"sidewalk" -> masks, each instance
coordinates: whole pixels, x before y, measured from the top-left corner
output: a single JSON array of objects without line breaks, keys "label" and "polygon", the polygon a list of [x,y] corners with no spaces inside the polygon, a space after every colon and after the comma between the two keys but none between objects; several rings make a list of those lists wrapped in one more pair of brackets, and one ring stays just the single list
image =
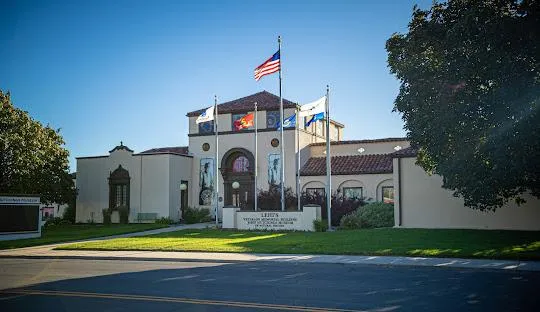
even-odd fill
[{"label": "sidewalk", "polygon": [[[0,258],[30,258],[55,259],[117,260],[149,261],[230,262],[277,262],[300,263],[329,263],[353,265],[375,265],[436,267],[482,269],[516,271],[540,271],[540,261],[524,261],[477,259],[439,258],[409,257],[381,256],[361,256],[327,255],[269,254],[223,253],[195,252],[170,252],[148,251],[97,251],[75,250],[52,250],[61,244],[49,245],[0,251]],[[138,233],[120,235],[124,237],[142,235]],[[159,229],[165,231],[171,229],[170,231],[179,230],[179,228]],[[154,232],[149,234],[155,234],[155,230],[147,232]],[[100,239],[106,239],[110,237]]]},{"label": "sidewalk", "polygon": [[173,225],[168,227],[136,232],[114,235],[70,241],[58,243],[43,245],[13,249],[8,249],[0,250],[0,256],[9,255],[13,252],[17,254],[31,255],[36,253],[45,254],[58,246],[80,242],[88,242],[120,238],[126,238],[138,236],[143,236],[171,232],[188,229],[204,229],[208,227],[215,227],[215,222],[206,222],[208,223],[185,224]]}]

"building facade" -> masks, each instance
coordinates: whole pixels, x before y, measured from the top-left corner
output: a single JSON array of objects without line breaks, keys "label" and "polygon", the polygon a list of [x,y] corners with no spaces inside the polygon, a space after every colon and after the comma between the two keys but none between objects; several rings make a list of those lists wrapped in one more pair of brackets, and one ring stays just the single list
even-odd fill
[{"label": "building facade", "polygon": [[[254,210],[255,189],[265,191],[280,185],[282,165],[285,171],[285,186],[296,193],[298,179],[301,192],[324,194],[326,182],[326,132],[324,119],[305,127],[305,120],[300,120],[298,127],[284,128],[284,143],[277,128],[280,104],[278,96],[265,91],[218,105],[218,154],[216,160],[216,137],[214,133],[214,121],[197,124],[196,119],[205,109],[190,112],[186,115],[189,126],[189,146],[157,148],[137,153],[121,143],[104,156],[77,157],[77,185],[78,193],[76,218],[78,222],[102,222],[102,209],[113,209],[112,222],[119,220],[115,209],[128,206],[130,222],[144,222],[163,217],[180,220],[185,207],[208,208],[214,216],[215,199],[214,190],[218,184],[218,219],[222,218],[222,207],[230,205],[238,206],[245,210]],[[415,153],[411,153],[410,143],[404,138],[389,138],[366,140],[343,140],[344,125],[331,119],[329,128],[331,145],[332,191],[346,197],[361,197],[368,201],[384,201],[395,205],[396,226],[411,227],[504,228],[520,228],[518,220],[513,226],[497,223],[485,225],[488,219],[466,220],[472,212],[461,203],[461,214],[437,218],[433,215],[450,213],[446,210],[433,212],[440,207],[460,205],[458,199],[449,198],[438,182],[419,177],[424,171],[414,164]],[[233,122],[253,111],[257,102],[257,150],[255,144],[254,126],[238,131]],[[300,106],[284,98],[284,118],[293,115]],[[530,209],[521,211],[523,220],[532,216],[538,221],[538,208],[532,213]],[[285,159],[281,161],[280,148],[284,144]],[[438,188],[430,194],[422,194],[422,189],[427,190]],[[530,205],[540,206],[534,198]],[[238,189],[233,189],[233,182],[238,182]],[[526,224],[525,229],[535,228]]]}]

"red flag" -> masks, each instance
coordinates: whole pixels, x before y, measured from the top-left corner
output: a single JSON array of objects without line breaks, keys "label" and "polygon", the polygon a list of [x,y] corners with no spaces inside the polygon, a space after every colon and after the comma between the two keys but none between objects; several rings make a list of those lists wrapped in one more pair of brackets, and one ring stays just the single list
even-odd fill
[{"label": "red flag", "polygon": [[234,125],[236,129],[236,130],[240,130],[255,126],[254,125],[254,113],[250,113],[234,121]]}]

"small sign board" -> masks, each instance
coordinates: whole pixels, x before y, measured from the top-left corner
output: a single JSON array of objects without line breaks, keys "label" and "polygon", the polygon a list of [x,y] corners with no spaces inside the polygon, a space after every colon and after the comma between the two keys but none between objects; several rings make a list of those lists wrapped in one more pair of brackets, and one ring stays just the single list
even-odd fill
[{"label": "small sign board", "polygon": [[40,196],[10,196],[0,196],[0,214],[3,216],[0,219],[0,240],[21,239],[26,238],[41,237]]}]

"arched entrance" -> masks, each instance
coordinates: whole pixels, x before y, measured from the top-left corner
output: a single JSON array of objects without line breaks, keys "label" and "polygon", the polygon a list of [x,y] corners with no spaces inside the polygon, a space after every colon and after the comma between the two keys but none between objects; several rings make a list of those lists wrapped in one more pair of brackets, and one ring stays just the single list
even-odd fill
[{"label": "arched entrance", "polygon": [[[244,210],[254,210],[254,158],[252,153],[245,149],[241,148],[235,148],[228,151],[222,158],[220,171],[221,171],[224,181],[224,205],[237,205]],[[240,184],[239,189],[235,191],[232,187],[232,183],[236,181]]]}]

